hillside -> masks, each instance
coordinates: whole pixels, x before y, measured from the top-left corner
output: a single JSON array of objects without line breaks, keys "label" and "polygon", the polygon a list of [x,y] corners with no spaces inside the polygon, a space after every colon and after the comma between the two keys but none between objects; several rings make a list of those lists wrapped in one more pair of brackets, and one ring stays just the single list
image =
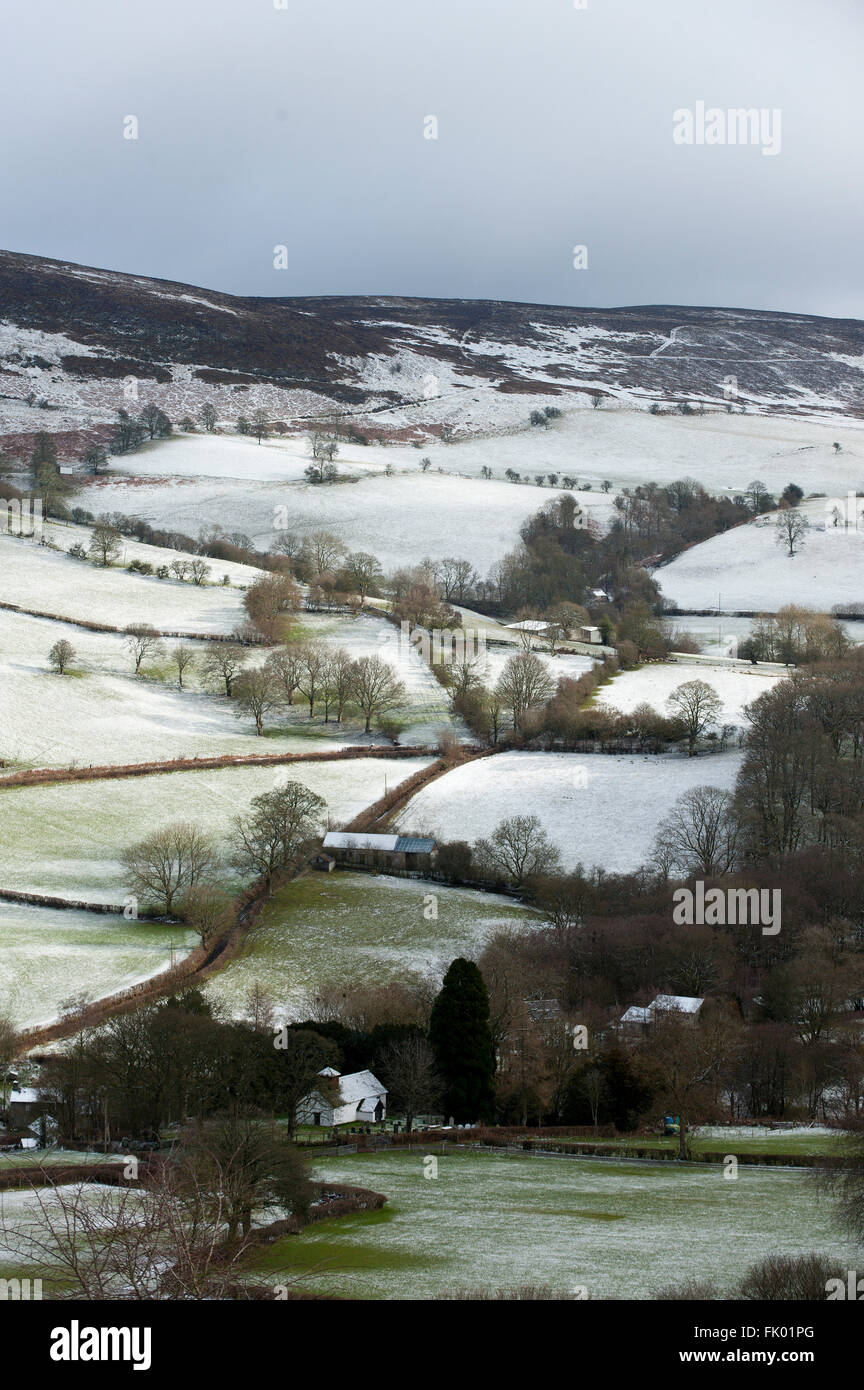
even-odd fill
[{"label": "hillside", "polygon": [[0,438],[13,453],[38,428],[61,434],[69,457],[75,457],[83,436],[108,424],[122,401],[123,379],[135,377],[142,400],[154,401],[176,419],[211,399],[221,419],[262,406],[288,429],[335,410],[350,414],[367,437],[387,440],[466,436],[518,428],[534,406],[638,405],[693,400],[724,411],[724,379],[735,376],[739,402],[755,412],[860,419],[864,326],[857,321],[748,310],[666,306],[588,309],[482,301],[345,297],[254,299],[9,252],[0,252]]}]

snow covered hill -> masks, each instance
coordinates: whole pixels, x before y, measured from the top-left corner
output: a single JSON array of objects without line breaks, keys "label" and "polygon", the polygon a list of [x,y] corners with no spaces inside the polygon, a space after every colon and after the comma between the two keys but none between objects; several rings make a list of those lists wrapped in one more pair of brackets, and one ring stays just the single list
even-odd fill
[{"label": "snow covered hill", "polygon": [[[787,604],[797,604],[829,613],[835,605],[847,612],[864,603],[864,519],[857,526],[834,525],[834,511],[847,505],[844,498],[824,498],[807,501],[800,509],[810,523],[801,548],[792,557],[777,539],[776,514],[769,514],[697,545],[654,573],[665,597],[684,611],[717,610],[737,612],[775,611]],[[864,507],[864,500],[858,499],[858,508]]]},{"label": "snow covered hill", "polygon": [[728,398],[754,412],[861,419],[864,326],[856,321],[749,310],[667,306],[588,309],[482,301],[335,297],[279,299],[242,298],[184,285],[0,251],[0,442],[20,446],[38,428],[64,436],[68,454],[74,457],[84,434],[109,424],[131,381],[140,401],[154,402],[176,420],[210,400],[225,421],[260,406],[289,430],[335,410],[352,416],[359,430],[373,440],[456,438],[521,428],[532,408],[623,405],[645,409],[651,401],[705,403],[724,414]]}]

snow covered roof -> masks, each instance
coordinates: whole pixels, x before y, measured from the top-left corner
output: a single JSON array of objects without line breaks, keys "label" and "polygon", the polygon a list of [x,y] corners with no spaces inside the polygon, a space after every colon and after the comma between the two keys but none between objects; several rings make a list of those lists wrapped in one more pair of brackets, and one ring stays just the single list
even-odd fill
[{"label": "snow covered roof", "polygon": [[323,848],[341,848],[374,849],[389,851],[395,851],[397,847],[398,836],[394,834],[371,834],[359,832],[328,832],[325,836],[323,842]]},{"label": "snow covered roof", "polygon": [[693,1015],[698,1012],[704,1002],[703,998],[684,996],[658,995],[647,1007],[637,1006],[630,1006],[620,1019],[620,1023],[639,1023],[646,1024],[650,1022],[656,1012],[664,1011],[668,1012],[675,1011]]},{"label": "snow covered roof", "polygon": [[38,1103],[40,1098],[38,1091],[32,1088],[24,1088],[17,1090],[13,1090],[10,1094],[10,1103],[15,1104],[34,1104]]},{"label": "snow covered roof", "polygon": [[673,1011],[695,1014],[701,1007],[704,1002],[704,998],[699,998],[687,996],[657,995],[649,1007],[653,1011],[660,1010]]},{"label": "snow covered roof", "polygon": [[339,1081],[340,1100],[342,1104],[348,1104],[360,1101],[375,1096],[387,1096],[387,1090],[370,1070],[362,1071],[342,1076]]},{"label": "snow covered roof", "polygon": [[505,625],[507,629],[540,632],[545,631],[549,628],[550,623],[538,620],[522,620],[522,621],[511,623]]},{"label": "snow covered roof", "polygon": [[322,843],[325,849],[336,848],[416,853],[431,853],[435,846],[434,840],[430,838],[390,834],[338,832],[327,832]]}]

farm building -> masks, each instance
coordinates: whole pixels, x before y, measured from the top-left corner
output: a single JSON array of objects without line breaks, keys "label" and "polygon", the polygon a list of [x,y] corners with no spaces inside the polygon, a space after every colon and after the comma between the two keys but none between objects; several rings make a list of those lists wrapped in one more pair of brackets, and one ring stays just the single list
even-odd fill
[{"label": "farm building", "polygon": [[625,1029],[642,1028],[649,1026],[659,1012],[676,1012],[681,1014],[691,1022],[694,1022],[704,1002],[703,998],[684,996],[659,995],[646,1007],[630,1006],[619,1021],[619,1025]]},{"label": "farm building", "polygon": [[584,643],[591,644],[602,644],[602,636],[601,629],[596,626],[585,626],[578,629],[578,640]]},{"label": "farm building", "polygon": [[369,1070],[343,1075],[329,1066],[318,1074],[329,1079],[331,1083],[320,1091],[312,1091],[298,1104],[297,1121],[302,1124],[329,1126],[382,1123],[386,1118],[387,1090]]},{"label": "farm building", "polygon": [[391,834],[379,834],[360,832],[328,832],[323,839],[323,851],[338,864],[366,867],[422,870],[429,867],[435,855],[435,841],[430,838]]}]

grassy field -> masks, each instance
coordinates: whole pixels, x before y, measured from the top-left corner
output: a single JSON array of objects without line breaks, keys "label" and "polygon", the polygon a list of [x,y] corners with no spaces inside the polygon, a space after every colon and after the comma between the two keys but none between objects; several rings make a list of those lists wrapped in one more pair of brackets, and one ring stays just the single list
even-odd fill
[{"label": "grassy field", "polygon": [[82,994],[93,1000],[129,986],[169,967],[173,945],[176,960],[180,960],[195,943],[195,936],[177,924],[172,927],[156,923],[127,921],[124,917],[0,902],[0,1008],[9,1013],[17,1026],[30,1026],[56,1019],[63,1001]]},{"label": "grassy field", "polygon": [[234,816],[243,814],[254,796],[290,781],[301,782],[323,798],[333,822],[344,823],[385,793],[385,784],[391,789],[428,764],[428,759],[411,758],[397,761],[365,759],[268,767],[241,767],[207,771],[167,773],[132,779],[6,789],[0,793],[0,816],[3,822],[0,870],[5,887],[100,902],[122,902],[126,884],[120,859],[125,848],[160,827],[189,819],[220,844],[229,836]]},{"label": "grassy field", "polygon": [[[831,1153],[843,1142],[840,1133],[821,1127],[797,1127],[792,1130],[772,1130],[766,1127],[715,1126],[695,1131],[690,1142],[693,1153],[711,1152],[819,1155]],[[613,1138],[598,1136],[597,1143],[627,1149],[655,1149],[659,1152],[677,1152],[679,1139],[658,1134],[645,1136],[637,1135],[620,1135]],[[570,1137],[563,1132],[559,1137],[545,1142],[596,1142],[582,1134]],[[544,1140],[539,1137],[534,1143],[538,1149],[544,1148]]]},{"label": "grassy field", "polygon": [[432,1299],[444,1290],[544,1284],[566,1292],[582,1286],[591,1298],[649,1298],[655,1288],[691,1277],[715,1279],[722,1288],[731,1288],[750,1265],[771,1253],[817,1251],[837,1259],[838,1273],[854,1266],[827,1199],[820,1199],[812,1175],[789,1170],[739,1169],[737,1180],[725,1180],[721,1169],[463,1154],[437,1156],[437,1178],[425,1178],[424,1154],[392,1151],[316,1160],[316,1176],[365,1186],[388,1195],[383,1211],[339,1219],[278,1242],[257,1256],[254,1272],[278,1283],[301,1274],[312,1287],[358,1299]]},{"label": "grassy field", "polygon": [[[256,981],[273,995],[280,1013],[296,1016],[309,996],[326,981],[337,979],[360,985],[440,972],[460,953],[473,954],[480,942],[495,929],[539,921],[538,914],[505,897],[396,877],[337,872],[331,875],[313,874],[290,885],[275,896],[238,957],[206,986],[209,994],[233,1012],[241,1012],[247,991]],[[423,915],[437,907],[437,919]],[[435,903],[426,899],[432,891]]]}]

